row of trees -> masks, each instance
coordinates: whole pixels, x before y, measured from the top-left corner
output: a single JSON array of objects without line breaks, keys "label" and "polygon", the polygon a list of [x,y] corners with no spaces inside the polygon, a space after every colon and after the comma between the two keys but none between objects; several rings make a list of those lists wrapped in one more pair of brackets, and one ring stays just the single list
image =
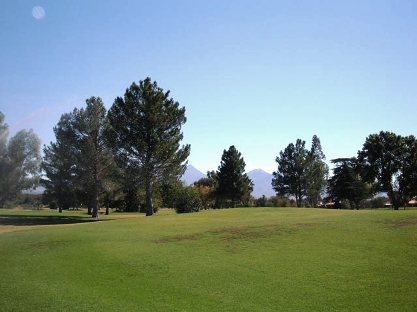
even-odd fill
[{"label": "row of trees", "polygon": [[[31,130],[19,132],[9,143],[2,141],[1,178],[1,200],[15,196],[23,189],[41,184],[45,187],[43,202],[59,209],[65,209],[86,206],[93,217],[97,217],[100,204],[105,206],[108,214],[109,207],[117,207],[125,211],[144,211],[148,216],[153,214],[158,206],[177,207],[179,212],[199,210],[202,204],[202,197],[195,186],[186,187],[179,180],[186,168],[191,145],[179,146],[183,138],[181,127],[186,121],[185,110],[154,82],[147,78],[138,84],[134,83],[127,89],[123,97],[118,97],[107,112],[100,97],[92,97],[86,100],[85,108],[75,108],[72,112],[63,114],[54,129],[56,141],[44,146],[42,163],[39,151],[40,142]],[[216,207],[228,206],[233,207],[244,199],[248,204],[253,184],[244,172],[245,164],[241,155],[233,145],[223,154],[221,164],[217,172],[211,172],[209,180],[213,179],[216,190]],[[1,114],[2,139],[7,137],[7,127]],[[10,184],[11,176],[20,180]],[[6,176],[6,169],[14,172]]]},{"label": "row of trees", "polygon": [[405,204],[411,199],[417,195],[417,140],[413,135],[403,136],[390,132],[381,131],[377,134],[373,134],[367,137],[362,149],[357,153],[357,157],[334,159],[330,162],[334,164],[333,175],[328,179],[329,169],[325,162],[325,156],[322,151],[320,141],[317,136],[313,136],[311,150],[305,149],[305,141],[298,139],[295,144],[289,144],[285,150],[276,158],[278,169],[273,175],[272,185],[279,196],[295,196],[297,207],[301,206],[303,201],[313,207],[317,207],[319,200],[333,200],[337,205],[344,201],[348,202],[351,208],[358,208],[362,201],[381,192],[386,193],[392,205],[396,209]]},{"label": "row of trees", "polygon": [[63,115],[54,130],[57,141],[44,148],[44,159],[42,165],[45,177],[42,181],[48,195],[58,201],[58,206],[66,208],[84,203],[92,209],[92,216],[97,218],[99,206],[99,196],[103,196],[107,207],[116,202],[122,202],[127,211],[137,211],[140,207],[140,195],[144,194],[146,215],[150,216],[154,213],[153,194],[155,184],[175,180],[184,173],[190,150],[190,145],[180,146],[183,135],[180,127],[186,122],[185,109],[179,107],[179,103],[175,101],[154,82],[149,77],[138,84],[134,83],[127,89],[123,97],[117,97],[108,112],[106,110],[100,98],[92,97],[87,100],[85,109],[75,109],[70,113]]},{"label": "row of trees", "polygon": [[[62,115],[60,121],[54,129],[56,141],[45,147],[42,168],[46,177],[41,181],[46,188],[45,194],[50,200],[56,200],[59,207],[66,208],[84,203],[92,209],[92,216],[97,217],[100,195],[107,206],[117,206],[126,211],[137,211],[144,207],[147,215],[152,215],[155,210],[154,200],[159,205],[174,207],[180,212],[198,211],[202,205],[208,206],[201,188],[196,186],[185,187],[179,180],[186,168],[191,145],[179,146],[183,137],[181,126],[186,122],[185,109],[176,102],[154,82],[148,78],[138,84],[133,83],[126,91],[123,98],[117,97],[107,113],[100,98],[93,97],[87,100],[85,109],[75,109],[70,113]],[[209,173],[207,179],[211,189],[210,196],[215,198],[213,207],[234,207],[241,202],[249,203],[250,194],[253,189],[253,183],[245,173],[245,161],[235,147],[231,146],[228,150],[224,150],[219,170]]]},{"label": "row of trees", "polygon": [[[60,209],[85,205],[93,217],[97,217],[100,206],[117,207],[125,211],[144,211],[149,217],[160,206],[176,207],[179,212],[198,211],[201,207],[235,207],[239,205],[250,205],[253,183],[245,173],[245,163],[241,154],[233,145],[224,151],[217,171],[208,172],[206,177],[186,188],[179,180],[186,168],[191,145],[180,145],[183,138],[181,127],[186,121],[185,110],[155,83],[148,78],[133,84],[127,89],[123,97],[117,97],[107,112],[99,96],[86,99],[86,107],[63,114],[54,129],[56,141],[44,146],[42,163],[39,151],[40,141],[32,131],[22,130],[7,142],[8,127],[4,122],[4,115],[0,113],[0,206],[18,194],[21,190],[33,187],[40,183],[45,187],[44,202],[55,202]],[[348,201],[351,207],[358,207],[361,201],[379,192],[385,192],[396,209],[417,194],[417,184],[414,176],[417,169],[417,144],[414,136],[403,137],[390,132],[381,132],[366,138],[363,148],[356,157],[330,160],[334,165],[333,174],[329,179],[329,168],[318,137],[314,134],[310,148],[306,148],[306,142],[300,139],[288,145],[276,158],[278,169],[273,174],[272,185],[277,194],[276,203],[281,202],[286,205],[294,199],[296,206],[308,205],[316,208],[322,200],[332,200],[337,203]],[[43,173],[41,181],[39,167]]]}]

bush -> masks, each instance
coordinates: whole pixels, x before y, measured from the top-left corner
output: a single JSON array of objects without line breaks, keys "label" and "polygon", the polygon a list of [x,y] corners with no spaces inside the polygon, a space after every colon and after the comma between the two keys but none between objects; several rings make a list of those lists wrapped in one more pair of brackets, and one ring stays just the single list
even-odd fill
[{"label": "bush", "polygon": [[190,186],[189,187],[185,187],[182,189],[178,191],[177,198],[176,197],[174,208],[177,213],[187,213],[196,212],[200,211],[200,209],[202,205],[200,196],[198,192],[194,187]]},{"label": "bush", "polygon": [[179,181],[168,181],[162,183],[156,187],[158,191],[159,192],[155,191],[155,193],[159,193],[161,200],[160,198],[160,203],[161,207],[173,208],[178,197],[184,187],[184,186],[183,182]]},{"label": "bush", "polygon": [[266,207],[267,205],[267,199],[265,195],[264,195],[261,197],[256,199],[255,202],[255,206],[258,207]]},{"label": "bush", "polygon": [[275,207],[288,207],[295,206],[295,203],[291,202],[291,200],[285,197],[275,196],[273,196],[269,198],[266,205],[268,206]]},{"label": "bush", "polygon": [[371,208],[384,208],[385,206],[385,204],[389,199],[385,197],[379,196],[381,197],[376,197],[372,199],[371,200]]}]

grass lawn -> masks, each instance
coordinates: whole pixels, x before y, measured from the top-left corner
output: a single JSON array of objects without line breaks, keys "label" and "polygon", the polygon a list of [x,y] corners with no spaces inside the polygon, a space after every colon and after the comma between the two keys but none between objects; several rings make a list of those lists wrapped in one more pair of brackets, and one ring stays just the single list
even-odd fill
[{"label": "grass lawn", "polygon": [[96,223],[83,211],[30,211],[0,210],[0,311],[9,311],[391,311],[417,311],[417,210],[344,210],[281,208],[239,208],[178,215],[172,210],[164,209],[152,217],[135,214],[112,213],[108,216],[102,215]]}]

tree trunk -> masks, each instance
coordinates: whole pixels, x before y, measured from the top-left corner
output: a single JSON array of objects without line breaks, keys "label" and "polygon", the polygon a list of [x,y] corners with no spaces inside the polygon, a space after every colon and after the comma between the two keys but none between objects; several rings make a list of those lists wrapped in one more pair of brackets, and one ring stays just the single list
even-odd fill
[{"label": "tree trunk", "polygon": [[151,179],[147,179],[146,184],[146,216],[152,216],[154,213],[152,199],[152,186],[150,180]]},{"label": "tree trunk", "polygon": [[98,194],[98,190],[97,186],[94,186],[93,189],[92,198],[93,196],[92,203],[92,217],[94,218],[98,218],[99,203]]},{"label": "tree trunk", "polygon": [[296,207],[301,207],[302,201],[302,199],[301,194],[296,194]]},{"label": "tree trunk", "polygon": [[98,211],[99,207],[98,202],[98,192],[93,192],[96,194],[93,194],[93,198],[92,207],[93,205],[92,216],[94,218],[98,218]]},{"label": "tree trunk", "polygon": [[94,166],[94,175],[93,179],[94,182],[92,195],[93,199],[92,203],[93,209],[92,217],[94,218],[98,218],[99,203],[98,194],[99,193],[98,188],[98,172],[96,166]]},{"label": "tree trunk", "polygon": [[395,191],[391,191],[388,193],[391,204],[394,209],[395,210],[399,210],[400,203],[401,201],[399,194],[396,194]]}]

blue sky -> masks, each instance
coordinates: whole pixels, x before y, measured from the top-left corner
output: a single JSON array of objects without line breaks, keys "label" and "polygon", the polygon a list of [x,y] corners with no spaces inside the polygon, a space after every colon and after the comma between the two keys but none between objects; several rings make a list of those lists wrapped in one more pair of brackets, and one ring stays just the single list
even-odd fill
[{"label": "blue sky", "polygon": [[308,148],[314,133],[319,137],[327,159],[356,156],[368,135],[382,130],[404,135],[416,134],[417,74],[417,1],[284,1],[208,0],[112,1],[9,0],[2,4],[0,15],[0,110],[4,113],[12,135],[18,130],[32,128],[45,145],[54,140],[53,129],[62,114],[84,106],[88,96],[100,96],[108,109],[117,96],[122,96],[133,81],[137,82],[149,76],[165,90],[171,90],[171,96],[186,108],[187,123],[183,126],[184,142],[192,145],[189,163],[204,173],[219,166],[223,150],[234,144],[245,159],[247,171],[260,168],[271,173],[278,168],[274,158],[290,143],[300,139],[306,140]]}]

